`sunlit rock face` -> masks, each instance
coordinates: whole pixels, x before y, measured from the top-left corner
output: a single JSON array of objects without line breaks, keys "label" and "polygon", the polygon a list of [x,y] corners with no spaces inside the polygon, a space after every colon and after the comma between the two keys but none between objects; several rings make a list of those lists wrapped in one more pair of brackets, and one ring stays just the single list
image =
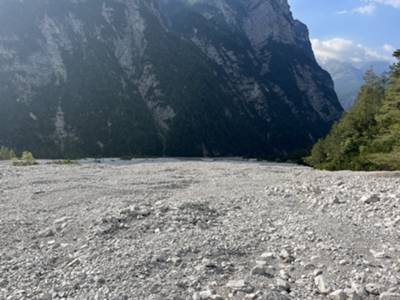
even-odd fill
[{"label": "sunlit rock face", "polygon": [[0,2],[0,144],[21,150],[28,149],[41,157],[154,155],[181,156],[225,156],[229,155],[279,157],[300,153],[326,132],[342,111],[335,94],[330,76],[317,65],[311,48],[306,26],[293,18],[287,1],[271,0],[64,0],[55,1],[34,0],[5,0]]}]

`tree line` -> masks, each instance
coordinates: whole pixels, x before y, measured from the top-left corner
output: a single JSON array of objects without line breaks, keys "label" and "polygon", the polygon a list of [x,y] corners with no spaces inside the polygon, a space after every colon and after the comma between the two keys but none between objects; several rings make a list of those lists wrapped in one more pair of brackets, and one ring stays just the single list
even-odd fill
[{"label": "tree line", "polygon": [[305,162],[309,165],[319,169],[336,170],[400,170],[400,49],[393,54],[397,61],[386,75],[378,76],[370,69],[365,75],[365,83],[360,90],[357,100],[353,108],[342,117],[333,127],[331,131],[326,137],[315,144],[309,157],[305,158]]}]

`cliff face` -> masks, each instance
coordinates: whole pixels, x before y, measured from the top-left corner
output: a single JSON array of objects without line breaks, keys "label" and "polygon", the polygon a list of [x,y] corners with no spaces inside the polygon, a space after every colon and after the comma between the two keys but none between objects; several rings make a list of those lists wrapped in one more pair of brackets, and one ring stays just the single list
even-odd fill
[{"label": "cliff face", "polygon": [[36,155],[50,157],[65,156],[180,155],[191,156],[216,155],[285,156],[306,148],[327,132],[342,110],[335,94],[330,76],[318,66],[311,49],[306,26],[292,18],[287,1],[271,0],[72,0],[47,1],[43,0],[4,0],[0,5],[0,144],[20,149],[31,149]]}]

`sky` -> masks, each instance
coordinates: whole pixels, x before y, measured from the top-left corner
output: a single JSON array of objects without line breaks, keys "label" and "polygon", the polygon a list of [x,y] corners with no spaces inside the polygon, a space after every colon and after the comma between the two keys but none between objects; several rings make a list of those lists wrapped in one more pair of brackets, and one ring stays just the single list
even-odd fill
[{"label": "sky", "polygon": [[334,59],[350,63],[357,65],[374,61],[386,61],[391,62],[393,58],[391,55],[396,48],[400,48],[400,0],[289,0],[294,17],[306,24],[309,28],[315,54],[320,61]]}]

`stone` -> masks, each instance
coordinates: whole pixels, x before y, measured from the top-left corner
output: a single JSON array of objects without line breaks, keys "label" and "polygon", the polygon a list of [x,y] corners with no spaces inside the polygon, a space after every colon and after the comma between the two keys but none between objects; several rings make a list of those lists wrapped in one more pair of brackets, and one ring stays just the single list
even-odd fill
[{"label": "stone", "polygon": [[226,285],[226,287],[231,289],[234,290],[239,290],[248,293],[250,293],[254,291],[254,287],[253,287],[248,283],[243,280],[230,280]]},{"label": "stone", "polygon": [[5,279],[0,279],[0,288],[6,288],[8,286],[9,282]]},{"label": "stone", "polygon": [[313,274],[315,277],[324,273],[323,272],[321,269],[317,269],[313,271]]},{"label": "stone", "polygon": [[244,299],[249,300],[254,300],[259,298],[260,292],[256,292],[256,293],[247,294]]},{"label": "stone", "polygon": [[264,295],[261,299],[266,300],[290,300],[289,296],[276,292],[272,291],[274,292],[269,292]]},{"label": "stone", "polygon": [[270,262],[276,259],[276,257],[274,253],[270,252],[266,252],[264,253],[260,256],[260,260],[268,262]]},{"label": "stone", "polygon": [[304,265],[304,270],[309,271],[311,271],[315,269],[316,267],[315,265],[311,263],[308,263]]},{"label": "stone", "polygon": [[374,283],[370,283],[366,285],[365,288],[368,293],[374,295],[379,295],[380,293],[380,286]]},{"label": "stone", "polygon": [[246,286],[246,282],[243,280],[230,280],[226,285],[226,287],[233,289],[240,289],[245,287]]},{"label": "stone", "polygon": [[331,288],[328,285],[324,276],[322,275],[317,275],[319,276],[315,277],[314,282],[316,286],[321,294],[327,294],[331,292]]},{"label": "stone", "polygon": [[39,300],[52,300],[52,298],[53,298],[51,294],[47,293],[42,293],[36,298]]},{"label": "stone", "polygon": [[374,258],[378,259],[382,259],[389,258],[388,254],[387,256],[386,253],[383,251],[375,251],[371,249],[370,248],[370,252],[374,257]]},{"label": "stone", "polygon": [[279,273],[280,278],[285,279],[283,280],[288,280],[290,277],[290,275],[284,270],[280,270]]},{"label": "stone", "polygon": [[194,294],[193,299],[194,300],[207,300],[212,299],[210,298],[214,295],[213,291],[209,290],[204,290],[206,291],[202,291]]},{"label": "stone", "polygon": [[281,258],[286,259],[290,257],[291,255],[288,250],[285,249],[281,250],[281,251],[279,255]]},{"label": "stone", "polygon": [[330,203],[333,204],[344,204],[345,202],[345,201],[340,199],[336,194],[335,196],[334,196],[330,199]]},{"label": "stone", "polygon": [[251,271],[252,276],[253,275],[264,276],[266,275],[266,271],[265,266],[260,265],[256,265],[258,266],[253,267]]},{"label": "stone", "polygon": [[351,290],[355,292],[358,296],[363,297],[369,296],[368,295],[368,293],[363,285],[358,284],[354,282],[352,282],[351,286]]},{"label": "stone", "polygon": [[53,222],[55,226],[56,225],[57,225],[65,223],[69,221],[71,219],[68,217],[64,217],[57,219]]},{"label": "stone", "polygon": [[380,201],[380,199],[379,195],[375,194],[370,194],[372,195],[365,195],[361,198],[361,202],[363,202],[365,204],[370,204],[375,203]]},{"label": "stone", "polygon": [[381,300],[400,300],[400,294],[398,293],[385,292],[381,294],[379,298]]},{"label": "stone", "polygon": [[290,287],[289,283],[285,280],[284,280],[281,278],[277,278],[276,284],[278,288],[284,291],[289,292],[290,292],[291,287]]},{"label": "stone", "polygon": [[397,218],[391,221],[388,225],[391,226],[396,226],[400,224],[400,217],[397,217]]},{"label": "stone", "polygon": [[95,282],[97,283],[97,285],[101,286],[99,285],[104,285],[106,282],[106,280],[102,277],[96,276],[95,278]]},{"label": "stone", "polygon": [[193,300],[201,300],[200,296],[198,292],[197,292],[193,294],[192,299]]},{"label": "stone", "polygon": [[346,259],[341,260],[339,261],[339,265],[341,265],[341,266],[350,264],[350,261]]},{"label": "stone", "polygon": [[289,251],[285,249],[283,249],[280,253],[279,255],[282,260],[287,263],[292,263],[295,259]]},{"label": "stone", "polygon": [[337,290],[335,291],[330,294],[329,295],[329,299],[334,300],[345,300],[347,299],[347,295],[346,294],[343,290]]},{"label": "stone", "polygon": [[55,235],[54,231],[50,228],[47,228],[43,230],[39,232],[38,232],[37,236],[40,237],[44,238],[47,237],[51,237]]},{"label": "stone", "polygon": [[346,293],[347,295],[347,299],[350,300],[362,300],[363,298],[354,291],[348,291],[350,292]]}]

